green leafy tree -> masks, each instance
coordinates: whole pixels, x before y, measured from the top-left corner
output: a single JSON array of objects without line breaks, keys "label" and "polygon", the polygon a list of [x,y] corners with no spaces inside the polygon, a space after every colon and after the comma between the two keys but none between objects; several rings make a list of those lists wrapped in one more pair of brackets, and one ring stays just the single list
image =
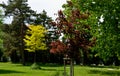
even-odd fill
[{"label": "green leafy tree", "polygon": [[25,41],[26,45],[26,49],[24,50],[28,50],[30,52],[34,52],[35,54],[34,59],[34,63],[36,63],[36,51],[42,50],[46,50],[47,48],[45,42],[45,34],[47,31],[44,27],[40,25],[38,26],[31,25],[27,27],[29,27],[29,28],[26,33],[24,41]]},{"label": "green leafy tree", "polygon": [[119,51],[120,53],[119,49],[120,49],[118,46],[120,45],[119,43],[120,35],[120,30],[119,32],[120,28],[119,26],[120,24],[120,17],[119,13],[120,11],[118,9],[120,8],[119,3],[120,1],[116,0],[113,0],[109,2],[106,0],[102,1],[94,0],[90,0],[82,1],[74,0],[74,2],[78,2],[80,4],[79,6],[80,8],[81,4],[84,4],[85,5],[85,9],[81,9],[84,10],[88,10],[92,12],[92,15],[93,13],[96,18],[97,22],[96,24],[95,22],[95,26],[91,29],[96,31],[94,32],[93,32],[96,37],[97,37],[97,40],[96,47],[92,49],[97,52],[98,52],[97,55],[102,58],[103,58],[103,59],[105,62],[111,60],[109,61],[112,61],[107,63],[117,62],[120,56],[119,53],[120,55]]},{"label": "green leafy tree", "polygon": [[[119,51],[119,46],[118,48],[119,44],[120,46],[119,41],[120,36],[119,38],[120,31],[119,33],[120,26],[119,28],[120,22],[120,18],[119,20],[120,16],[119,13],[120,11],[118,9],[120,8],[119,3],[120,1],[118,0],[111,0],[109,3],[108,0],[101,1],[99,0],[85,0],[87,1],[81,0],[70,0],[69,4],[65,5],[62,6],[65,8],[65,12],[67,16],[69,12],[68,10],[71,10],[72,7],[75,7],[79,9],[83,12],[85,11],[90,13],[91,14],[87,22],[88,24],[89,22],[92,26],[91,27],[91,33],[93,33],[92,35],[96,36],[96,46],[91,50],[96,53],[94,56],[98,56],[104,60],[104,61],[113,60],[110,62],[115,62],[113,61],[114,59],[116,63],[116,59],[113,58],[116,57],[119,59],[120,54]],[[74,6],[69,6],[72,5]]]},{"label": "green leafy tree", "polygon": [[11,30],[10,26],[12,25],[4,24],[1,26],[3,32],[4,32],[3,38],[3,42],[4,52],[3,51],[4,55],[5,56],[11,58],[11,61],[14,62],[18,62],[19,60],[19,59],[15,50],[16,50],[16,48],[14,44],[15,38],[11,36]]},{"label": "green leafy tree", "polygon": [[[119,49],[120,44],[119,39],[120,41],[120,18],[119,11],[120,13],[119,9],[120,9],[119,3],[120,1],[118,0],[113,0],[109,2],[106,0],[102,1],[94,0],[94,4],[92,4],[94,8],[93,8],[94,10],[92,11],[96,11],[98,14],[98,16],[99,20],[101,16],[103,17],[104,21],[102,22],[99,21],[99,25],[98,28],[99,26],[98,30],[99,30],[98,42],[96,46],[96,50],[99,52],[100,58],[101,56],[104,60],[105,61],[109,60],[113,57],[114,58],[114,57],[118,57],[119,60],[120,56],[120,50],[119,52],[120,47]],[[115,60],[116,63],[116,60],[117,59],[112,59]],[[114,62],[113,60],[112,62]]]}]

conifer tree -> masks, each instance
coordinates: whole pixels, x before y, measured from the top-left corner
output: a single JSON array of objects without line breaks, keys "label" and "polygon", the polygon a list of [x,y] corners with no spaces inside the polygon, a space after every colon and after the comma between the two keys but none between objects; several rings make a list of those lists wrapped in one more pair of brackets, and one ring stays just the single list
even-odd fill
[{"label": "conifer tree", "polygon": [[5,13],[5,16],[12,16],[13,18],[13,20],[10,26],[10,30],[11,30],[10,32],[12,37],[14,37],[15,41],[14,40],[14,45],[15,49],[12,51],[15,52],[20,53],[20,58],[22,62],[23,65],[25,65],[25,58],[24,54],[25,54],[24,48],[24,44],[23,40],[27,27],[26,28],[26,23],[30,23],[31,21],[31,16],[32,16],[36,13],[32,10],[31,9],[28,5],[27,2],[27,0],[8,0],[8,3],[6,4],[2,3],[4,4],[0,4],[3,8]]}]

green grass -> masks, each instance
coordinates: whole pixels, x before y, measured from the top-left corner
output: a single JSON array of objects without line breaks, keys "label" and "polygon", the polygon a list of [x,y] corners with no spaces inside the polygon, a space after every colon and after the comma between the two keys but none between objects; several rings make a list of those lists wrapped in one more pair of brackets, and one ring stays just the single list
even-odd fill
[{"label": "green grass", "polygon": [[[20,64],[3,63],[0,63],[0,76],[64,76],[62,75],[63,73],[63,66],[46,65],[41,65],[41,68],[43,69],[35,70],[31,69],[30,66],[23,66]],[[75,75],[73,76],[120,76],[120,71],[119,67],[113,67],[111,66],[112,67],[103,66],[105,67],[100,66],[102,67],[97,67],[81,66],[75,66]],[[69,76],[69,66],[67,66],[67,73]]]}]

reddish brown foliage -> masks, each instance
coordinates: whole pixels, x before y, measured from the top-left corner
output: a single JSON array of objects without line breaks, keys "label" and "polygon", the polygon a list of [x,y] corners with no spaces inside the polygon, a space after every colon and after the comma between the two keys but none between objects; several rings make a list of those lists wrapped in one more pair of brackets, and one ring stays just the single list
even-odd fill
[{"label": "reddish brown foliage", "polygon": [[[58,41],[60,40],[54,41],[51,43],[51,47],[52,47],[50,51],[52,53],[68,53],[69,56],[73,57],[77,54],[74,53],[77,53],[79,49],[79,48],[84,50],[88,50],[89,48],[95,44],[96,39],[94,37],[93,40],[90,41],[90,33],[89,33],[84,30],[90,30],[90,26],[88,25],[82,24],[76,20],[84,20],[88,18],[89,16],[89,14],[82,14],[81,15],[80,10],[76,9],[71,11],[71,16],[70,16],[66,18],[64,14],[61,10],[59,11],[58,12],[58,19],[57,17],[56,22],[52,22],[52,25],[57,27],[58,29],[56,33],[57,34],[63,33],[63,34],[67,36],[66,39],[66,41],[64,42]],[[69,5],[73,5],[71,4],[73,3],[69,2],[68,1]]]},{"label": "reddish brown foliage", "polygon": [[50,46],[52,46],[52,49],[49,51],[52,53],[61,53],[65,51],[66,49],[66,45],[59,40],[51,42]]}]

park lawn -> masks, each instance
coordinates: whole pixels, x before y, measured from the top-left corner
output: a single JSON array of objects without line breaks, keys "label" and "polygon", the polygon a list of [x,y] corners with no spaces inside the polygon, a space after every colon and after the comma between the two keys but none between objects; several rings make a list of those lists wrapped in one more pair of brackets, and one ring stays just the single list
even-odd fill
[{"label": "park lawn", "polygon": [[[8,63],[0,63],[0,76],[64,76],[62,75],[64,70],[62,69],[64,69],[63,66],[55,66],[51,65],[53,66],[47,65],[41,65],[41,68],[43,69],[38,70],[34,70],[29,67],[31,66],[23,66],[20,64],[11,64],[10,62]],[[73,76],[120,76],[120,71],[119,67],[111,67],[113,66],[109,67],[105,66],[97,67],[84,66],[80,66],[76,65],[74,69],[75,69],[75,75]],[[69,76],[69,66],[67,66],[67,72],[68,76]]]}]

